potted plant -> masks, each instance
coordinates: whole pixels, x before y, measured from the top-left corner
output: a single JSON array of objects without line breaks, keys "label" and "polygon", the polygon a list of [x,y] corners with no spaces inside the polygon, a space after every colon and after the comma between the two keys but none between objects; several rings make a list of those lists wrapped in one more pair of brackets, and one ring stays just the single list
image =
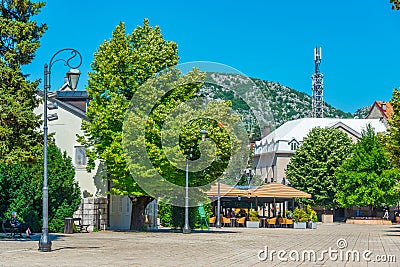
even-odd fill
[{"label": "potted plant", "polygon": [[307,205],[307,215],[308,217],[307,228],[314,229],[318,228],[317,227],[318,218],[317,215],[316,211],[312,209],[311,205]]},{"label": "potted plant", "polygon": [[304,210],[297,207],[296,207],[293,213],[293,217],[294,221],[293,228],[298,229],[306,229],[306,222],[308,221],[308,217],[306,212]]},{"label": "potted plant", "polygon": [[254,210],[251,210],[249,213],[249,221],[246,221],[246,226],[249,228],[259,228],[259,223],[258,212]]}]

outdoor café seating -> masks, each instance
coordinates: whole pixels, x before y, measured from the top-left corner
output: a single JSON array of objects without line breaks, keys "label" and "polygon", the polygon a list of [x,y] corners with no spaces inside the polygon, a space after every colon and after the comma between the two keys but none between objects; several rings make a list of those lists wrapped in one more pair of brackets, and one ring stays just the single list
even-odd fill
[{"label": "outdoor caf\u00e9 seating", "polygon": [[237,218],[236,221],[238,226],[243,225],[241,226],[245,227],[246,217],[241,217],[243,218]]},{"label": "outdoor caf\u00e9 seating", "polygon": [[291,225],[293,225],[293,221],[292,219],[284,218],[280,218],[282,219],[280,223],[281,226],[283,226],[287,227]]},{"label": "outdoor caf\u00e9 seating", "polygon": [[230,218],[224,217],[225,216],[221,216],[221,224],[224,226],[229,226],[231,225],[231,221]]},{"label": "outdoor caf\u00e9 seating", "polygon": [[269,218],[271,219],[267,219],[267,225],[268,227],[272,226],[275,227],[276,225],[276,218]]},{"label": "outdoor caf\u00e9 seating", "polygon": [[221,183],[217,183],[211,186],[210,190],[205,193],[212,200],[213,205],[212,209],[214,214],[221,213],[221,224],[224,226],[246,226],[246,218],[250,219],[249,212],[256,213],[253,217],[258,215],[259,227],[291,227],[293,224],[293,220],[288,218],[291,216],[290,211],[294,209],[294,204],[295,198],[311,198],[311,194],[302,191],[280,183],[274,182],[270,182],[257,187],[241,188]]},{"label": "outdoor caf\u00e9 seating", "polygon": [[214,216],[212,217],[211,218],[210,216],[209,221],[210,226],[211,224],[215,225],[216,221],[216,217]]}]

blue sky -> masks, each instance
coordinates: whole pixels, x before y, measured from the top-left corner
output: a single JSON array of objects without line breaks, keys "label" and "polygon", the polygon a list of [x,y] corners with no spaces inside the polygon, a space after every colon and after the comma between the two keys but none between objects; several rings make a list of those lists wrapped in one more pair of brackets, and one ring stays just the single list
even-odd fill
[{"label": "blue sky", "polygon": [[[34,61],[24,69],[34,78],[41,78],[43,74],[43,66],[57,50],[66,47],[73,47],[80,51],[83,56],[82,73],[79,89],[83,89],[87,83],[87,76],[94,53],[102,41],[110,38],[113,30],[120,21],[124,21],[129,32],[142,23],[144,18],[149,18],[151,24],[160,26],[165,39],[177,42],[180,56],[180,63],[191,61],[212,61],[228,65],[239,70],[249,76],[278,82],[311,95],[311,75],[314,71],[313,48],[317,45],[323,46],[323,58],[321,69],[325,76],[325,101],[336,107],[349,112],[354,112],[357,108],[370,105],[376,100],[389,101],[394,87],[400,87],[400,78],[398,64],[400,60],[400,54],[397,48],[400,41],[400,12],[392,11],[389,0],[335,1],[308,0],[304,1],[172,1],[135,1],[121,0],[107,1],[103,0],[74,2],[61,0],[53,0],[48,2],[36,20],[48,24],[49,29],[41,40],[41,46]],[[67,69],[59,62],[53,66],[52,89],[58,88]]]}]

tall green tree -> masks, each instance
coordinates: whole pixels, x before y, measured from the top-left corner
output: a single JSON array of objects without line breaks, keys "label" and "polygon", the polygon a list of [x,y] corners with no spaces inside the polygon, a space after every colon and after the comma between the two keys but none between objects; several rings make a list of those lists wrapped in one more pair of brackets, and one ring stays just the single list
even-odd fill
[{"label": "tall green tree", "polygon": [[349,155],[352,145],[351,139],[344,133],[338,129],[326,128],[320,128],[318,127],[311,130],[309,134],[305,137],[301,146],[299,147],[291,158],[287,168],[286,175],[292,186],[313,195],[310,204],[326,207],[334,207],[334,200],[337,189],[337,180],[335,174],[336,169],[341,165],[343,160]]},{"label": "tall green tree", "polygon": [[342,207],[361,206],[368,206],[370,209],[370,215],[372,215],[372,207],[382,207],[394,205],[398,202],[400,197],[399,190],[395,187],[400,178],[400,173],[398,169],[393,168],[384,146],[381,144],[372,127],[369,124],[366,129],[362,134],[362,137],[354,147],[350,157],[346,159],[335,173],[338,183],[338,190],[336,194],[337,203]]},{"label": "tall green tree", "polygon": [[[124,24],[120,23],[115,29],[110,40],[103,43],[96,53],[89,79],[88,92],[91,99],[87,114],[91,122],[84,122],[82,128],[85,134],[79,137],[79,141],[88,149],[89,168],[94,168],[94,160],[98,158],[106,164],[107,179],[112,182],[111,194],[129,196],[132,202],[131,229],[139,230],[143,229],[145,207],[153,198],[139,185],[135,179],[152,178],[154,173],[145,170],[141,161],[143,157],[135,158],[137,151],[135,146],[145,143],[146,147],[145,156],[151,160],[155,170],[173,184],[184,186],[185,172],[174,167],[166,156],[166,150],[162,148],[161,135],[162,128],[170,113],[179,106],[186,112],[203,116],[205,119],[189,119],[182,116],[175,128],[167,133],[170,137],[179,137],[179,146],[172,147],[169,151],[171,157],[182,154],[187,155],[190,147],[194,148],[193,154],[196,159],[200,157],[199,133],[200,129],[206,128],[213,139],[219,146],[215,153],[220,157],[218,161],[206,170],[195,174],[191,174],[191,186],[204,185],[216,178],[215,174],[224,170],[218,167],[226,164],[227,156],[231,151],[226,129],[219,126],[217,121],[206,118],[212,117],[217,113],[222,115],[230,112],[231,102],[209,103],[203,113],[197,113],[188,106],[180,106],[183,102],[195,98],[205,76],[196,69],[183,76],[177,69],[166,70],[178,63],[177,46],[174,42],[164,40],[158,27],[150,27],[148,20],[144,20],[144,26],[139,26],[130,34],[126,34]],[[139,87],[142,100],[133,104],[133,109],[143,110],[150,105],[151,113],[149,117],[139,116],[131,111],[129,119],[124,118],[133,95],[137,96]],[[133,135],[144,121],[146,135],[131,138],[125,137],[125,148],[128,147],[129,163],[123,149],[122,137],[123,133],[123,124],[125,120],[125,135]],[[153,84],[161,82],[166,86],[170,86],[169,80],[172,84],[173,90],[165,92]],[[150,102],[161,94],[162,98],[156,103]],[[227,116],[234,122],[238,117]],[[159,190],[155,183],[155,191]],[[148,80],[155,77],[159,78],[154,80]],[[160,189],[168,191],[165,187]]]},{"label": "tall green tree", "polygon": [[40,116],[35,115],[33,111],[38,105],[38,100],[36,97],[36,89],[38,85],[38,81],[31,82],[27,79],[28,75],[23,73],[21,67],[30,63],[34,57],[35,52],[40,45],[39,40],[45,31],[47,26],[43,24],[39,25],[32,18],[39,13],[41,9],[45,4],[42,2],[35,2],[28,0],[2,0],[0,8],[0,115],[0,162],[13,163],[21,161],[32,162],[41,151],[41,137],[37,130],[40,125]]},{"label": "tall green tree", "polygon": [[388,134],[382,136],[382,140],[386,145],[388,153],[389,152],[392,162],[396,167],[400,168],[400,92],[398,89],[394,89],[392,96],[392,98],[390,102],[393,108],[393,113],[388,121],[390,127],[388,129]]},{"label": "tall green tree", "polygon": [[177,48],[176,43],[164,40],[159,27],[151,27],[145,18],[143,25],[134,29],[131,34],[126,34],[125,24],[121,22],[114,30],[111,39],[103,42],[94,55],[94,60],[91,65],[92,70],[89,74],[87,90],[91,100],[87,113],[90,122],[83,122],[82,127],[84,135],[77,138],[86,147],[89,160],[88,169],[94,169],[94,160],[99,159],[106,164],[107,179],[113,182],[115,186],[111,189],[111,194],[122,195],[128,195],[132,201],[133,207],[132,213],[137,215],[131,222],[131,229],[142,229],[144,219],[143,214],[144,208],[153,199],[140,188],[136,186],[127,167],[122,147],[122,127],[126,110],[132,96],[140,86],[156,73],[168,67],[176,65],[178,61]]}]

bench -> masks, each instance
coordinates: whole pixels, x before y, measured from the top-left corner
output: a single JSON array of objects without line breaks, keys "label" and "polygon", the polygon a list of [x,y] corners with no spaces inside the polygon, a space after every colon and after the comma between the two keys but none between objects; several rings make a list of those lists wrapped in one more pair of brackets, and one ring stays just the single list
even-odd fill
[{"label": "bench", "polygon": [[12,221],[10,220],[2,220],[2,227],[1,225],[2,230],[6,237],[13,238],[18,237],[22,238],[22,231],[21,226],[12,226],[10,222]]},{"label": "bench", "polygon": [[[80,233],[82,233],[84,231],[88,233],[89,233],[88,228],[90,226],[89,224],[85,225],[87,224],[82,224],[82,219],[80,218],[73,218],[74,223]],[[76,223],[77,222],[79,223]]]}]

